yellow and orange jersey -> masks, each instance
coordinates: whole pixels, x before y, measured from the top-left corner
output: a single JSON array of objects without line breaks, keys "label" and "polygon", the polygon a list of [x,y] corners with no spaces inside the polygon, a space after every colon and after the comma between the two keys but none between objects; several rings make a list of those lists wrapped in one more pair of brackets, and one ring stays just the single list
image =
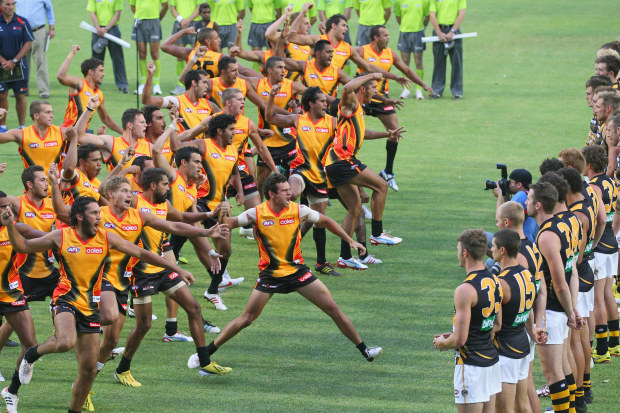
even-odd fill
[{"label": "yellow and orange jersey", "polygon": [[350,57],[351,55],[351,45],[347,43],[342,40],[336,45],[333,44],[327,35],[321,35],[320,38],[322,40],[328,40],[333,47],[334,48],[334,52],[331,64],[341,69],[344,69],[344,66]]},{"label": "yellow and orange jersey", "polygon": [[[110,172],[121,160],[126,149],[132,146],[121,136],[113,138],[113,147],[110,156],[104,160]],[[145,138],[139,138],[135,149],[135,154],[131,161],[127,163],[123,169],[124,169],[132,165],[135,158],[142,156],[147,156],[152,157],[152,144]]]},{"label": "yellow and orange jersey", "polygon": [[356,110],[349,116],[343,116],[341,108],[339,104],[338,108],[337,127],[333,145],[326,160],[326,166],[331,164],[340,160],[347,160],[352,157],[356,157],[362,145],[365,131],[365,121],[362,106],[358,103]]},{"label": "yellow and orange jersey", "polygon": [[61,192],[63,199],[67,205],[73,205],[74,201],[80,197],[87,196],[92,197],[98,201],[100,197],[98,190],[101,183],[98,178],[88,179],[87,175],[79,169],[74,169],[78,175],[78,179],[77,182],[67,189],[61,189]]},{"label": "yellow and orange jersey", "polygon": [[[288,43],[285,49],[285,56],[295,60],[304,61],[310,60],[312,56],[311,50],[310,46],[302,46],[292,43]],[[285,77],[293,81],[297,81],[301,77],[301,73],[296,71],[286,72]]]},{"label": "yellow and orange jersey", "polygon": [[[20,209],[17,218],[18,221],[28,225],[33,228],[47,233],[52,230],[56,217],[53,207],[51,198],[44,198],[41,207],[36,207],[26,195],[19,196],[20,204]],[[24,256],[24,261],[19,270],[19,276],[33,278],[44,278],[51,275],[52,271],[54,271],[52,251],[27,254],[19,254]]]},{"label": "yellow and orange jersey", "polygon": [[188,185],[178,171],[175,180],[170,183],[170,202],[174,208],[182,212],[187,212],[196,201],[197,197],[197,188],[195,184]]},{"label": "yellow and orange jersey", "polygon": [[[265,114],[263,110],[259,108],[259,118],[258,129],[271,129],[274,133],[272,136],[264,139],[265,145],[269,147],[282,147],[294,141],[296,134],[295,128],[281,128],[274,125],[270,124],[264,120]],[[288,106],[290,101],[295,98],[293,91],[293,85],[291,80],[284,78],[281,84],[281,89],[275,97],[274,102],[275,106],[288,110]],[[267,78],[261,78],[257,85],[257,92],[263,99],[268,100],[272,87]]]},{"label": "yellow and orange jersey", "polygon": [[333,116],[327,115],[315,123],[310,119],[309,115],[306,113],[298,116],[297,156],[291,163],[290,167],[299,171],[310,181],[316,183],[322,183],[326,182],[326,177],[324,166],[328,153],[333,143]]},{"label": "yellow and orange jersey", "polygon": [[293,274],[303,267],[304,262],[301,252],[301,240],[299,204],[290,201],[289,206],[278,214],[274,213],[266,201],[256,207],[256,219],[257,237],[260,259],[259,264],[260,274],[275,277],[283,277]]},{"label": "yellow and orange jersey", "polygon": [[[389,72],[394,62],[393,53],[392,49],[388,48],[383,49],[379,55],[372,47],[370,43],[362,47],[362,58],[371,64]],[[377,92],[388,96],[389,93],[389,79],[385,77],[376,81],[377,85]],[[362,69],[358,69],[358,73],[362,73]]]},{"label": "yellow and orange jersey", "polygon": [[232,145],[222,148],[217,145],[213,139],[205,139],[205,152],[202,159],[203,174],[207,176],[206,182],[198,188],[197,194],[199,198],[205,198],[208,202],[208,206],[212,211],[217,205],[225,200],[226,188],[231,177],[233,170],[238,158],[237,148]]},{"label": "yellow and orange jersey", "polygon": [[[143,227],[140,237],[143,248],[153,253],[161,256],[163,252],[163,245],[166,238],[166,234],[151,227]],[[165,220],[167,218],[168,210],[168,203],[166,202],[159,204],[152,204],[141,194],[137,195],[137,203],[135,209],[142,213],[151,213],[157,217]],[[133,267],[143,273],[148,273],[150,274],[159,272],[163,269],[141,261]]]},{"label": "yellow and orange jersey", "polygon": [[335,66],[333,64],[327,67],[321,72],[316,66],[316,62],[313,58],[311,61],[307,62],[303,76],[303,83],[308,87],[319,87],[325,95],[336,97],[338,91],[339,73],[339,69]]},{"label": "yellow and orange jersey", "polygon": [[[92,88],[84,78],[82,81],[83,85],[82,89],[75,94],[69,94],[69,98],[66,110],[64,121],[62,127],[74,126],[77,121],[86,108],[87,105],[90,98],[95,95],[99,95],[99,106],[103,103],[104,99],[103,92],[98,87]],[[89,117],[87,128],[91,120],[94,115],[95,111],[91,111]]]},{"label": "yellow and orange jersey", "polygon": [[25,300],[22,295],[23,291],[19,275],[18,270],[26,257],[24,254],[17,254],[13,248],[10,240],[6,226],[0,226],[0,303],[19,303],[21,306],[21,300]]},{"label": "yellow and orange jersey", "polygon": [[143,191],[141,184],[137,181],[135,176],[133,176],[129,181],[131,188],[131,193],[136,196]]},{"label": "yellow and orange jersey", "polygon": [[201,97],[195,104],[188,98],[186,93],[177,97],[180,106],[179,111],[182,120],[178,125],[180,130],[182,131],[190,129],[196,126],[204,119],[212,113],[212,110],[207,99]]},{"label": "yellow and orange jersey", "polygon": [[164,156],[170,165],[173,165],[174,158],[174,154],[171,149],[170,144],[170,140],[168,139],[165,143],[161,151],[162,155]]},{"label": "yellow and orange jersey", "polygon": [[238,76],[235,82],[232,86],[225,86],[222,81],[220,76],[212,79],[212,87],[210,93],[209,98],[216,102],[223,109],[223,104],[221,98],[222,93],[227,89],[231,87],[239,89],[242,93],[245,99],[247,93],[248,86],[246,80],[239,77]]},{"label": "yellow and orange jersey", "polygon": [[18,149],[23,161],[24,168],[34,165],[38,165],[44,168],[46,175],[51,163],[60,163],[63,144],[62,132],[60,127],[52,125],[48,129],[44,137],[40,137],[34,125],[22,129],[22,146]]},{"label": "yellow and orange jersey", "polygon": [[[192,68],[192,70],[204,70],[209,78],[214,78],[220,75],[219,74],[218,64],[223,54],[208,49],[204,56],[198,59]],[[189,62],[196,52],[196,48],[190,52],[188,57],[187,62]]]},{"label": "yellow and orange jersey", "polygon": [[93,238],[86,240],[81,239],[73,227],[62,229],[62,237],[59,256],[60,266],[60,275],[59,283],[53,294],[53,302],[55,306],[59,301],[69,304],[87,316],[92,315],[98,312],[101,289],[101,282],[103,274],[109,269],[110,263],[108,236],[106,230],[100,227]]},{"label": "yellow and orange jersey", "polygon": [[250,119],[242,115],[239,115],[236,122],[234,132],[232,144],[233,147],[237,148],[238,156],[238,166],[239,170],[246,170],[247,166],[245,159],[245,154],[248,148],[248,141],[250,130]]},{"label": "yellow and orange jersey", "polygon": [[[143,228],[143,224],[140,212],[136,209],[130,208],[119,218],[111,211],[109,206],[103,206],[100,213],[101,219],[100,224],[108,233],[113,233],[126,240],[136,245],[140,245],[140,238]],[[130,282],[133,272],[133,268],[139,260],[132,256],[116,250],[110,250],[110,265],[108,270],[104,273],[103,278],[111,284],[116,289],[120,291],[126,290],[130,286]]]}]

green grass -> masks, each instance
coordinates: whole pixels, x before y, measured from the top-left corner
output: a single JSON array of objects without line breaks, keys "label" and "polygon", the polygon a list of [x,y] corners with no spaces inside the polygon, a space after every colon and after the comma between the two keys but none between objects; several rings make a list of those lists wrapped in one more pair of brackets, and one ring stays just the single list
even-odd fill
[{"label": "green grass", "polygon": [[[117,362],[110,362],[95,381],[93,402],[99,412],[200,411],[329,411],[374,412],[378,411],[455,412],[452,394],[453,355],[433,350],[432,334],[450,330],[453,290],[464,276],[456,261],[456,238],[465,228],[482,227],[492,231],[495,199],[482,190],[485,178],[497,179],[496,162],[506,162],[511,170],[521,166],[535,173],[540,162],[567,146],[583,146],[591,113],[584,100],[584,81],[593,73],[593,60],[598,46],[616,37],[613,1],[598,1],[596,9],[585,2],[545,1],[499,2],[483,0],[470,3],[462,31],[477,31],[480,37],[464,41],[465,90],[463,102],[452,101],[447,93],[441,101],[408,101],[398,116],[408,132],[399,149],[395,170],[401,192],[390,192],[384,220],[387,229],[404,238],[401,247],[370,249],[386,263],[364,272],[347,272],[344,277],[323,279],[369,345],[382,345],[386,353],[377,362],[367,364],[327,317],[296,294],[274,297],[258,320],[216,353],[214,360],[235,369],[229,376],[206,379],[185,368],[188,356],[194,351],[191,344],[161,342],[165,320],[164,297],[155,298],[155,313],[159,316],[134,359],[131,372],[144,386],[136,389],[119,386],[111,376]],[[20,410],[30,412],[66,412],[76,368],[74,353],[44,356],[36,365],[32,383],[20,389]],[[90,34],[78,28],[80,20],[89,21],[82,2],[56,2],[57,36],[51,43],[48,55],[51,78],[75,42],[83,47],[74,60],[69,73],[79,76],[79,63],[90,55]],[[217,313],[205,304],[203,315],[221,327],[242,311],[257,274],[257,246],[235,235],[229,270],[233,277],[244,276],[246,281],[223,297],[230,311]],[[620,371],[617,358],[609,365],[595,367],[592,374],[596,401],[589,412],[617,412]],[[11,194],[20,194],[21,161],[13,144],[0,147],[0,162],[9,161],[9,169],[0,180],[0,188]],[[118,122],[124,109],[135,104],[135,97],[116,93],[109,56],[104,90],[107,108]],[[374,171],[382,170],[385,157],[383,141],[367,141],[360,156]],[[38,340],[43,341],[53,332],[46,304],[32,304]],[[189,247],[183,250],[198,281],[192,290],[202,304],[208,278]],[[56,125],[61,123],[68,91],[53,80],[51,101],[56,110]],[[162,89],[167,92],[174,87],[175,60],[163,54]],[[18,350],[6,347],[0,360],[1,371],[9,378]],[[131,85],[135,85],[135,48],[125,53]],[[127,6],[120,22],[124,39],[128,40],[132,19]],[[328,236],[328,260],[337,260],[339,240]],[[307,263],[312,264],[316,254],[310,236],[303,243]],[[433,54],[425,52],[426,80],[430,84]],[[391,46],[396,49],[398,33],[394,19],[390,20]],[[341,222],[344,210],[337,205],[328,209],[328,214]],[[121,346],[135,322],[129,318],[121,336]],[[165,16],[164,37],[171,32],[172,18]],[[377,119],[367,119],[369,128],[381,129]],[[180,316],[180,330],[188,332],[186,317]],[[537,385],[544,383],[537,364],[535,378]],[[17,126],[12,106],[8,126]],[[393,86],[393,95],[399,96],[399,86]],[[95,116],[93,126],[101,124]]]}]

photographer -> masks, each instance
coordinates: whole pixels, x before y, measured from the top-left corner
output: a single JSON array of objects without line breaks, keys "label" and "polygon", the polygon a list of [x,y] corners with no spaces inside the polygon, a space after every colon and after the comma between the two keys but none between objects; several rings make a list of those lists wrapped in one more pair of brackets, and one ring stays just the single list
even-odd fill
[{"label": "photographer", "polygon": [[[530,172],[524,169],[516,169],[511,172],[504,192],[501,186],[501,181],[498,181],[496,188],[492,191],[497,198],[496,212],[502,204],[511,200],[517,202],[523,206],[524,210],[528,210],[526,205],[529,188],[532,182],[532,177]],[[523,230],[526,237],[533,242],[535,242],[538,231],[538,226],[533,218],[528,216],[523,225]]]}]

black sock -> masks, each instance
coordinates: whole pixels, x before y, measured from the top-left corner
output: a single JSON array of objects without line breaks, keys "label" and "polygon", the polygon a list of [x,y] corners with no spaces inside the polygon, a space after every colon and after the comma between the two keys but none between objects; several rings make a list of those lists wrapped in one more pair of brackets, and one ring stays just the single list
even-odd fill
[{"label": "black sock", "polygon": [[82,412],[71,410],[72,409],[68,409],[68,413],[80,413]]},{"label": "black sock", "polygon": [[208,347],[204,346],[202,347],[197,347],[196,350],[199,358],[200,366],[200,367],[204,367],[210,364],[211,363],[210,358]]},{"label": "black sock", "polygon": [[[565,379],[559,381],[550,385],[549,384],[550,393],[552,404],[554,408],[554,412],[560,412],[569,413],[570,393],[567,385]],[[561,408],[565,406],[565,409]]]},{"label": "black sock", "polygon": [[577,388],[573,374],[572,373],[564,377],[566,381],[569,391],[569,410],[574,410],[576,393]]},{"label": "black sock", "polygon": [[608,351],[608,341],[607,337],[608,335],[607,324],[604,324],[595,326],[596,346],[597,355],[601,356],[605,355]]},{"label": "black sock", "polygon": [[340,253],[341,258],[345,259],[346,260],[352,258],[351,252],[351,248],[349,244],[349,243],[344,240],[341,240],[341,255]]},{"label": "black sock", "polygon": [[33,363],[38,360],[41,356],[37,353],[37,350],[38,346],[33,346],[27,350],[24,356],[24,359],[29,363]]},{"label": "black sock", "polygon": [[209,356],[213,354],[217,351],[217,347],[215,346],[214,342],[212,342],[206,347]]},{"label": "black sock", "polygon": [[117,374],[120,374],[130,370],[131,360],[127,358],[123,355],[117,368],[116,371]]},{"label": "black sock", "polygon": [[590,344],[591,349],[593,346],[593,342],[591,339]]},{"label": "black sock", "polygon": [[222,278],[227,266],[228,259],[224,258],[220,258],[221,268],[218,273],[212,273],[209,269],[208,271],[211,277],[211,283],[209,287],[207,292],[210,294],[218,294],[218,289],[219,285],[222,281]]},{"label": "black sock", "polygon": [[313,238],[315,243],[317,255],[317,265],[321,265],[325,264],[326,260],[325,252],[326,246],[326,232],[325,228],[319,228],[313,227]]},{"label": "black sock", "polygon": [[607,323],[609,332],[608,347],[611,348],[618,346],[620,344],[619,339],[619,328],[620,324],[618,319],[614,320],[612,320]]},{"label": "black sock", "polygon": [[356,346],[358,349],[362,354],[365,358],[367,356],[366,353],[366,351],[367,347],[363,341],[357,345]]},{"label": "black sock", "polygon": [[377,237],[381,235],[383,231],[382,222],[381,220],[377,220],[373,219],[371,220],[371,224],[372,236],[373,236]]},{"label": "black sock", "polygon": [[15,371],[12,377],[11,382],[8,388],[8,392],[12,394],[17,395],[19,389],[21,385],[21,383],[19,379],[19,375],[18,371]]},{"label": "black sock", "polygon": [[398,143],[388,140],[386,142],[386,150],[387,154],[386,159],[386,165],[384,171],[385,169],[386,174],[392,174],[393,172],[393,165],[395,157],[397,151]]},{"label": "black sock", "polygon": [[166,335],[171,336],[173,336],[178,330],[178,324],[176,320],[174,321],[166,321],[165,328]]},{"label": "black sock", "polygon": [[591,389],[591,380],[590,373],[584,373],[583,380],[583,385],[584,389]]},{"label": "black sock", "polygon": [[[365,259],[368,255],[368,250],[366,249],[366,253],[365,254],[361,254],[361,252],[357,255],[359,255],[359,259],[361,260]],[[365,249],[366,247],[366,242],[359,242]]]},{"label": "black sock", "polygon": [[577,405],[581,406],[586,403],[585,402],[584,399],[584,395],[585,391],[583,385],[582,387],[578,387],[575,393],[575,405]]}]

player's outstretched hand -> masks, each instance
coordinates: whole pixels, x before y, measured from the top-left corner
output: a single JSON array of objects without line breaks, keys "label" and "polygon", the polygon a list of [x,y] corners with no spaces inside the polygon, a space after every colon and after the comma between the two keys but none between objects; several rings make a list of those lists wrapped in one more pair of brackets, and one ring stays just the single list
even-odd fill
[{"label": "player's outstretched hand", "polygon": [[124,151],[123,156],[121,160],[121,163],[124,165],[128,164],[131,161],[135,154],[135,148],[130,146]]},{"label": "player's outstretched hand", "polygon": [[97,130],[97,135],[101,136],[102,135],[106,135],[107,129],[105,125],[101,125]]},{"label": "player's outstretched hand", "polygon": [[156,70],[156,67],[154,61],[150,60],[147,66],[147,71],[149,76],[153,76]]},{"label": "player's outstretched hand", "polygon": [[7,112],[7,109],[1,108],[0,109],[0,119],[2,119],[6,116]]},{"label": "player's outstretched hand", "polygon": [[232,58],[237,58],[238,56],[241,52],[241,50],[239,46],[234,46],[229,49],[229,56]]},{"label": "player's outstretched hand", "polygon": [[209,258],[211,271],[214,273],[219,273],[221,269],[221,264],[220,260],[223,256],[218,253],[213,249],[208,252],[208,256]]},{"label": "player's outstretched hand", "polygon": [[59,179],[59,174],[58,167],[56,163],[51,163],[49,168],[48,171],[48,179],[50,183],[58,183]]},{"label": "player's outstretched hand", "polygon": [[97,94],[95,94],[90,97],[88,102],[87,105],[90,108],[97,108],[99,104],[100,100],[99,95]]},{"label": "player's outstretched hand", "polygon": [[388,130],[388,140],[398,143],[399,139],[402,138],[402,134],[407,132],[408,131],[402,126],[397,129],[392,130]]},{"label": "player's outstretched hand", "polygon": [[282,83],[278,83],[278,84],[273,85],[271,91],[270,90],[270,95],[275,97],[280,90],[282,85],[280,84]]},{"label": "player's outstretched hand", "polygon": [[205,55],[207,51],[207,47],[205,46],[199,46],[197,50],[196,51],[195,56],[199,59],[201,58]]},{"label": "player's outstretched hand", "polygon": [[546,344],[548,337],[547,332],[543,329],[539,327],[535,327],[534,330],[534,339],[537,345],[538,344]]},{"label": "player's outstretched hand", "polygon": [[80,50],[80,46],[78,45],[72,45],[71,48],[70,54],[73,55],[78,54],[76,53]]},{"label": "player's outstretched hand", "polygon": [[195,280],[195,279],[192,273],[188,271],[181,269],[180,273],[179,271],[178,273],[185,282],[190,286],[194,284]]},{"label": "player's outstretched hand", "polygon": [[387,103],[395,107],[399,110],[403,108],[404,104],[404,101],[396,99],[386,99],[386,103]]},{"label": "player's outstretched hand", "polygon": [[238,206],[242,206],[244,204],[245,198],[243,193],[237,193],[235,196],[236,201]]},{"label": "player's outstretched hand", "polygon": [[396,80],[396,82],[405,87],[409,87],[412,83],[411,80],[403,76],[398,76]]},{"label": "player's outstretched hand", "polygon": [[361,253],[362,255],[366,254],[366,248],[361,244],[354,240],[353,239],[350,243],[350,247],[355,249]]},{"label": "player's outstretched hand", "polygon": [[236,28],[238,33],[241,34],[243,31],[243,20],[241,19],[239,19],[236,24]]},{"label": "player's outstretched hand", "polygon": [[431,95],[433,95],[433,91],[432,88],[427,85],[426,85],[422,88],[426,91]]},{"label": "player's outstretched hand", "polygon": [[0,176],[6,171],[7,167],[7,163],[5,161],[4,163],[0,163]]},{"label": "player's outstretched hand", "polygon": [[1,211],[0,215],[0,219],[1,221],[4,226],[11,224],[15,220],[14,215],[9,205],[7,205],[5,209]]}]

